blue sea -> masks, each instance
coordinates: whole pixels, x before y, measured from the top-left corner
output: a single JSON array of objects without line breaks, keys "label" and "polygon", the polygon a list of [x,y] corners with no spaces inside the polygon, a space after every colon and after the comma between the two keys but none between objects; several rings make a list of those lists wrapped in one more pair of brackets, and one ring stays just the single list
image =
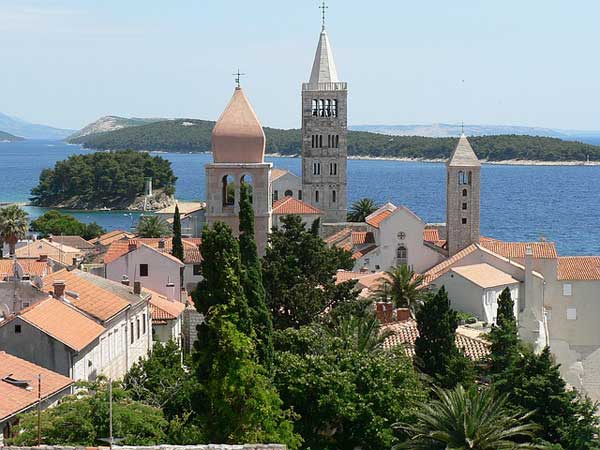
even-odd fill
[{"label": "blue sea", "polygon": [[[530,166],[484,165],[482,170],[481,215],[481,230],[483,235],[505,240],[536,240],[542,237],[556,242],[561,255],[600,254],[600,166]],[[370,197],[380,203],[388,201],[407,206],[428,222],[445,222],[445,164],[371,160],[349,160],[348,165],[348,189],[349,203],[364,197]],[[79,147],[58,142],[25,141],[16,143],[0,143],[0,202],[27,202],[31,190],[37,183],[41,170],[52,167],[58,161],[71,155],[90,152]],[[160,155],[169,160],[177,177],[177,197],[181,200],[197,200],[205,198],[205,182],[204,165],[212,160],[211,154],[179,154],[165,153]],[[107,229],[128,228],[136,224],[140,213],[74,211],[73,215],[85,222],[95,221]],[[300,158],[267,158],[276,166],[300,174]],[[40,216],[44,210],[40,208],[26,207],[32,217]]]}]

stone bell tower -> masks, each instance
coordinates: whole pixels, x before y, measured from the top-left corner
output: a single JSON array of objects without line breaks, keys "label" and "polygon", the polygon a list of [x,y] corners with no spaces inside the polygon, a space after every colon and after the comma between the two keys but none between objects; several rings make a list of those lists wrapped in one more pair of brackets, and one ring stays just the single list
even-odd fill
[{"label": "stone bell tower", "polygon": [[262,127],[245,93],[238,84],[229,103],[214,127],[212,134],[212,150],[214,163],[205,165],[207,185],[206,193],[207,197],[206,220],[209,225],[219,221],[227,223],[237,236],[239,232],[239,212],[240,186],[243,181],[251,187],[252,201],[255,217],[255,231],[257,247],[260,254],[264,254],[272,219],[271,198],[271,164],[264,161],[265,137]]},{"label": "stone bell tower", "polygon": [[347,83],[339,81],[324,21],[322,28],[309,82],[302,85],[302,181],[303,201],[325,212],[323,222],[345,222],[347,214]]},{"label": "stone bell tower", "polygon": [[479,242],[480,234],[480,177],[481,165],[466,136],[463,134],[460,138],[458,144],[447,163],[447,199],[446,212],[447,244],[450,257],[472,244]]}]

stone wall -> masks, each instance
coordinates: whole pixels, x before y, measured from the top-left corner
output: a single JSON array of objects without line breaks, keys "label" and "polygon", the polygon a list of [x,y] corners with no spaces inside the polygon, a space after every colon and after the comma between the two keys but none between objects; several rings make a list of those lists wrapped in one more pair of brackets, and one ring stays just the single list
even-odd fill
[{"label": "stone wall", "polygon": [[[229,445],[209,444],[207,445],[191,445],[187,446],[171,445],[147,446],[113,446],[112,449],[127,450],[286,450],[287,446],[276,444],[255,444]],[[20,447],[0,446],[0,450],[88,450],[100,448],[104,448],[108,449],[108,447],[83,447],[55,446],[27,447]]]},{"label": "stone wall", "polygon": [[183,329],[184,343],[183,347],[185,352],[191,352],[193,344],[197,339],[197,326],[203,321],[203,317],[193,306],[189,306],[184,310],[183,317]]}]

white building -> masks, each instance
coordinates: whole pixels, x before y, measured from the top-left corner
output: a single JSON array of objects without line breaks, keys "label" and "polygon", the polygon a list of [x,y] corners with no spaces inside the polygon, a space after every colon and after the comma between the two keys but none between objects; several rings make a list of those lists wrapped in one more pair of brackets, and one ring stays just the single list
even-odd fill
[{"label": "white building", "polygon": [[299,200],[302,200],[302,178],[287,170],[273,168],[271,171],[272,193],[272,202],[274,203],[286,197],[292,197]]}]

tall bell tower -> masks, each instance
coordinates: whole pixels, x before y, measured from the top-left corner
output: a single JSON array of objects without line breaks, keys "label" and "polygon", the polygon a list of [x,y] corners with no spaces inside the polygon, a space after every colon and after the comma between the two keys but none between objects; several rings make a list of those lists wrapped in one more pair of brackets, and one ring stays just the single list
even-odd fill
[{"label": "tall bell tower", "polygon": [[339,81],[331,47],[325,27],[325,11],[326,7],[323,3],[323,24],[309,82],[302,85],[302,182],[303,200],[324,212],[324,222],[345,222],[347,214],[347,83]]}]

